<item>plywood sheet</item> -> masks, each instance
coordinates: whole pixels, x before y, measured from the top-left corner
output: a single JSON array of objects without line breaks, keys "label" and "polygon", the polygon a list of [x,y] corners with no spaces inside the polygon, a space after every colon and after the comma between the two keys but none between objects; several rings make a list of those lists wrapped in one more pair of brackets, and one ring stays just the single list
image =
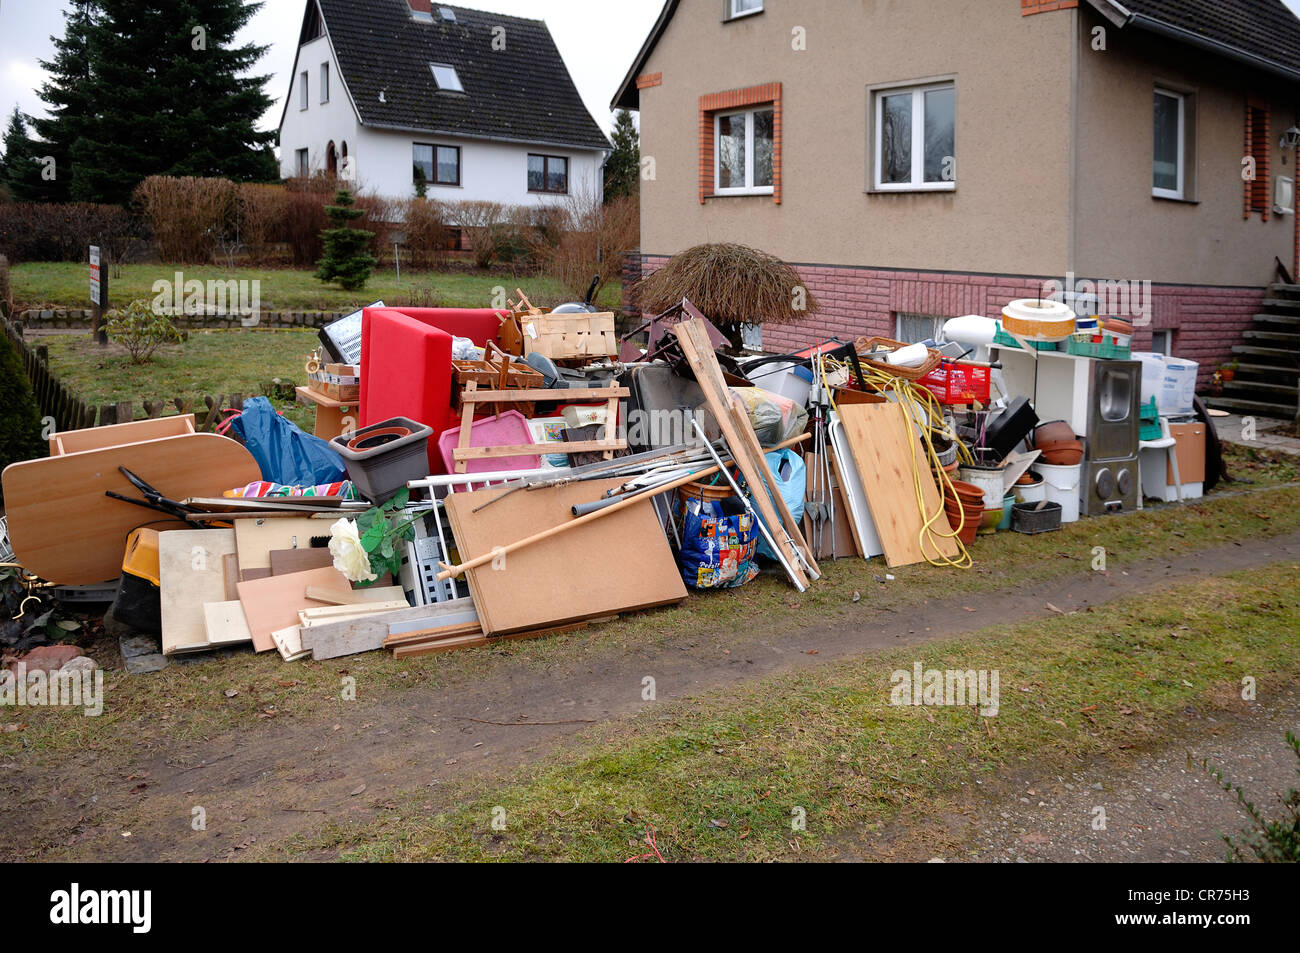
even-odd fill
[{"label": "plywood sheet", "polygon": [[299,573],[240,582],[237,587],[251,634],[255,652],[265,652],[276,648],[271,634],[277,631],[301,625],[298,612],[304,609],[324,607],[326,603],[306,598],[307,586],[321,586],[329,588],[352,588],[342,573],[331,567]]},{"label": "plywood sheet", "polygon": [[328,548],[301,548],[299,549],[273,550],[269,553],[271,575],[284,575],[333,566],[333,557]]},{"label": "plywood sheet", "polygon": [[319,661],[382,649],[393,625],[415,625],[419,628],[428,628],[438,625],[444,620],[465,621],[472,615],[477,618],[472,600],[467,598],[434,605],[416,607],[355,620],[347,620],[329,625],[316,626],[303,630],[301,634],[304,649],[312,651],[314,660]]},{"label": "plywood sheet", "polygon": [[160,589],[162,646],[164,655],[205,650],[210,647],[204,610],[205,604],[225,602],[224,557],[234,551],[234,531],[229,529],[167,531],[159,534]]},{"label": "plywood sheet", "polygon": [[291,517],[287,518],[261,519],[246,518],[234,520],[240,571],[244,579],[254,578],[248,575],[249,571],[265,570],[269,575],[272,571],[270,552],[297,549],[309,549],[312,537],[326,537],[330,535],[330,528],[335,520]]},{"label": "plywood sheet", "polygon": [[[884,404],[845,405],[839,408],[839,418],[863,486],[872,518],[889,567],[897,567],[922,562],[929,556],[956,557],[958,549],[956,540],[929,534],[923,549],[922,539],[923,517],[917,502],[915,467],[921,474],[922,498],[926,513],[943,515],[943,503],[932,477],[918,439],[901,406],[892,402]],[[949,531],[944,518],[940,525],[941,532]]]},{"label": "plywood sheet", "polygon": [[[565,624],[685,600],[687,591],[650,500],[512,553],[494,569],[490,563],[466,574],[485,635],[498,635]],[[571,506],[599,499],[605,491],[621,485],[617,478],[510,494],[478,514],[472,511],[505,492],[497,487],[448,497],[445,505],[462,561],[469,561],[501,547],[572,520]]]},{"label": "plywood sheet", "polygon": [[136,499],[141,495],[117,469],[125,466],[170,499],[221,495],[224,491],[262,478],[253,456],[238,442],[215,434],[189,434],[17,463],[3,470],[3,491],[11,541],[18,561],[31,572],[48,581],[66,585],[91,585],[120,577],[126,537],[133,529],[167,519],[163,514],[106,497],[108,489]]},{"label": "plywood sheet", "polygon": [[208,645],[214,648],[251,642],[251,633],[248,628],[241,603],[238,600],[205,604],[203,608]]}]

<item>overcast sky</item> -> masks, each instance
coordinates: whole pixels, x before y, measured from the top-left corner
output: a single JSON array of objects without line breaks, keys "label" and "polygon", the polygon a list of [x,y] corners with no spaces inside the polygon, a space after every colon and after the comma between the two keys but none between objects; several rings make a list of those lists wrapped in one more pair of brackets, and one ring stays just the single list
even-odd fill
[{"label": "overcast sky", "polygon": [[[608,130],[611,126],[609,104],[663,6],[663,0],[472,0],[451,5],[545,20],[592,115]],[[6,118],[15,104],[27,114],[44,114],[43,105],[34,93],[46,77],[38,62],[53,55],[51,35],[63,33],[64,0],[0,0],[0,121]],[[278,126],[305,6],[305,0],[266,0],[239,39],[270,46],[258,69],[273,76],[266,91],[277,101],[263,118],[262,128],[273,129]]]},{"label": "overcast sky", "polygon": [[[591,113],[607,130],[611,126],[608,105],[663,6],[663,0],[475,0],[461,5],[493,12],[545,19]],[[62,34],[64,0],[0,0],[0,120],[16,105],[30,115],[44,112],[35,91],[45,79],[37,60],[52,56],[51,34]],[[263,128],[272,129],[278,125],[305,5],[304,0],[267,0],[240,39],[271,46],[258,68],[273,77],[266,90],[277,101],[262,119]],[[1300,0],[1283,0],[1294,11],[1300,14]]]}]

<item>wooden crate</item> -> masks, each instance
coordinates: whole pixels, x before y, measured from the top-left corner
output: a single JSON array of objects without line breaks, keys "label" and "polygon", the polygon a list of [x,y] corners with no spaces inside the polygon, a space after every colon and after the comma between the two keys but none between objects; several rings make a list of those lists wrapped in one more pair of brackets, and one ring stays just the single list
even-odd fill
[{"label": "wooden crate", "polygon": [[587,313],[561,314],[528,315],[521,318],[525,354],[539,354],[554,360],[584,360],[611,357],[619,352],[619,344],[615,330],[615,315],[611,313],[591,314]]},{"label": "wooden crate", "polygon": [[[480,390],[528,390],[545,388],[545,376],[520,361],[513,361],[498,352],[498,360],[473,361],[453,361],[452,405],[460,413],[464,406],[463,395],[467,385],[472,381]],[[519,410],[526,418],[533,415],[535,408],[533,402],[511,402],[511,408]],[[503,373],[503,360],[507,364]]]}]

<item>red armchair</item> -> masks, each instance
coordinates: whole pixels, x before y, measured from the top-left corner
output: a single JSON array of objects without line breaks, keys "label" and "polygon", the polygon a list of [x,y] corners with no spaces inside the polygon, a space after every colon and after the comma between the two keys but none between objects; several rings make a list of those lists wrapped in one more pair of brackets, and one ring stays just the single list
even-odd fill
[{"label": "red armchair", "polygon": [[430,475],[445,471],[435,445],[441,432],[459,425],[459,417],[451,407],[451,352],[453,336],[468,338],[481,347],[497,340],[500,321],[493,309],[365,308],[363,314],[361,371],[360,428],[397,416],[404,416],[433,427],[434,434],[429,444]]}]

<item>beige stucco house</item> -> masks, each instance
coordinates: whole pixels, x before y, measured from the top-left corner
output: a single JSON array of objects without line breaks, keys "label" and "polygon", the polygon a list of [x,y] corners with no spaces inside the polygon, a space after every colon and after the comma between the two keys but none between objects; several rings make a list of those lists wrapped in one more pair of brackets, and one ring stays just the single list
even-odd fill
[{"label": "beige stucco house", "polygon": [[[1151,282],[1136,344],[1201,361],[1206,377],[1238,347],[1241,363],[1289,364],[1291,324],[1256,321],[1262,311],[1300,315],[1300,307],[1266,307],[1299,270],[1294,192],[1300,100],[1300,23],[1279,0],[677,0],[669,0],[613,103],[640,112],[642,139],[642,268],[653,269],[676,252],[705,241],[744,241],[797,264],[823,308],[801,325],[765,328],[764,347],[778,351],[834,336],[916,336],[946,317],[970,313],[996,315],[1008,299],[1038,293],[1046,281]],[[1260,373],[1260,386],[1238,398],[1294,405],[1297,373]]]}]

